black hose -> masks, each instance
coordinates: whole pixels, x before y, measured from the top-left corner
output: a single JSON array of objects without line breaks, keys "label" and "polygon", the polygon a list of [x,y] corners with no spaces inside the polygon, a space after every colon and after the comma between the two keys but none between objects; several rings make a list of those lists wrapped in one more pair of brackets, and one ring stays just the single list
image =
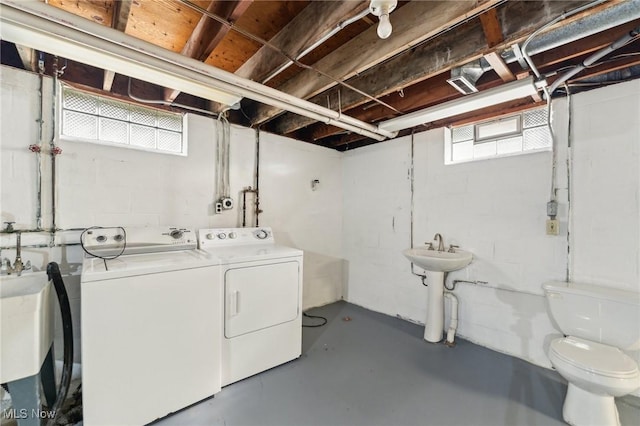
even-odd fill
[{"label": "black hose", "polygon": [[63,368],[59,387],[57,393],[57,398],[51,410],[55,414],[54,418],[49,420],[48,425],[53,425],[56,418],[65,400],[69,390],[71,380],[73,363],[73,337],[71,313],[69,301],[63,280],[60,272],[59,265],[55,262],[50,262],[47,266],[47,273],[49,280],[53,282],[59,305],[62,319],[64,348],[63,361]]},{"label": "black hose", "polygon": [[310,315],[306,313],[303,312],[303,316],[308,318],[319,319],[323,322],[320,323],[311,325],[307,325],[303,324],[302,327],[315,328],[324,326],[328,322],[327,318],[320,316]]}]

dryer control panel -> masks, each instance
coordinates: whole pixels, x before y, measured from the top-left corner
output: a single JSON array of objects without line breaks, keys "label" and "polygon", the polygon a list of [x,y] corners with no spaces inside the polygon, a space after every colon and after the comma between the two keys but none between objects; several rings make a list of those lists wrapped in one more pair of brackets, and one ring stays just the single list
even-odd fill
[{"label": "dryer control panel", "polygon": [[198,238],[199,248],[204,249],[209,248],[240,245],[257,244],[274,244],[275,242],[272,231],[270,227],[260,227],[256,228],[222,228],[200,229],[198,232]]}]

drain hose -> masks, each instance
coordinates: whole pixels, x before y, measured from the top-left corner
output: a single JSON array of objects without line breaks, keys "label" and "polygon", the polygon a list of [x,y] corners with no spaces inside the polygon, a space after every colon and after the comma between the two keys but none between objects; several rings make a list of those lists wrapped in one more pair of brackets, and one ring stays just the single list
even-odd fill
[{"label": "drain hose", "polygon": [[55,413],[55,417],[49,420],[48,425],[53,425],[62,405],[65,400],[69,390],[71,380],[73,363],[73,338],[71,314],[69,300],[60,271],[59,266],[56,262],[50,262],[47,266],[47,274],[50,281],[52,281],[56,292],[61,313],[63,332],[64,351],[63,358],[63,368],[61,376],[60,383],[57,393],[57,398],[51,410]]}]

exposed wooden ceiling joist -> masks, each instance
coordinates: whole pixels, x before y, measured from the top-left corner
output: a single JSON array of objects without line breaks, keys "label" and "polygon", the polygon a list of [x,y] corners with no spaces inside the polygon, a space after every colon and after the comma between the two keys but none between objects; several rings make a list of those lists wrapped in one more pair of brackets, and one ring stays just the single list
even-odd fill
[{"label": "exposed wooden ceiling joist", "polygon": [[[392,37],[382,40],[377,35],[376,28],[372,27],[339,48],[313,65],[314,69],[331,76],[335,79],[344,80],[363,72],[419,43],[440,33],[446,29],[496,5],[500,0],[487,0],[479,2],[475,0],[465,0],[452,2],[433,2],[413,1],[393,12],[392,22],[394,26]],[[306,99],[337,85],[336,81],[319,74],[312,70],[305,70],[283,84],[278,89],[298,97]],[[254,124],[262,123],[280,114],[282,110],[261,104],[254,103],[246,107]]]},{"label": "exposed wooden ceiling joist", "polygon": [[368,8],[368,3],[364,1],[332,2],[323,2],[317,1],[311,3],[297,15],[275,36],[269,42],[270,46],[265,45],[236,71],[236,75],[256,81],[262,82],[274,71],[279,69],[290,61],[278,51],[282,51],[291,58],[296,58],[309,47],[313,46],[335,27],[340,23]]},{"label": "exposed wooden ceiling joist", "polygon": [[[398,109],[405,111],[412,111],[450,100],[461,95],[446,82],[449,74],[444,72],[405,88],[401,97],[395,91],[384,98],[385,101]],[[544,72],[551,71],[566,54],[565,49],[571,53],[575,63],[580,61],[591,53],[604,47],[639,25],[639,21],[634,21],[616,28],[601,32],[566,45],[560,50],[553,50],[539,54],[533,57],[534,62],[538,64],[540,70]],[[289,134],[301,140],[312,141],[338,134],[343,130],[322,123],[318,123]],[[379,105],[367,104],[368,109],[355,108],[348,111],[349,115],[364,121],[382,120],[393,116],[389,110]],[[494,79],[492,83],[485,83],[479,86],[481,90],[493,87],[501,82]],[[633,65],[633,61],[628,61],[629,66]],[[487,73],[489,78],[491,73]],[[486,78],[481,79],[486,82]]]},{"label": "exposed wooden ceiling joist", "polygon": [[[182,55],[202,61],[206,60],[230,30],[230,27],[223,24],[205,15],[203,15],[194,29],[191,35],[185,44],[181,52]],[[224,1],[220,0],[210,1],[210,3],[206,10],[232,23],[236,22],[244,13],[248,8],[252,4],[253,0],[232,0]],[[165,90],[165,100],[169,102],[173,102],[180,92],[169,88]]]},{"label": "exposed wooden ceiling joist", "polygon": [[498,17],[497,10],[494,8],[483,13],[479,16],[488,46],[491,47],[498,45],[504,41],[501,24]]},{"label": "exposed wooden ceiling joist", "polygon": [[498,53],[494,51],[484,55],[485,60],[490,64],[492,68],[500,77],[504,82],[509,82],[515,80],[516,78],[512,71],[510,70],[508,66]]},{"label": "exposed wooden ceiling joist", "polygon": [[25,70],[33,72],[37,71],[37,53],[34,49],[26,47],[19,45],[15,45],[16,49],[19,55]]},{"label": "exposed wooden ceiling joist", "polygon": [[[407,51],[376,67],[372,68],[349,80],[350,84],[375,97],[381,97],[404,88],[405,95],[411,93],[407,86],[439,74],[444,71],[471,61],[493,51],[504,49],[515,43],[523,41],[531,32],[548,22],[551,18],[562,14],[565,10],[577,7],[588,2],[544,0],[535,3],[535,8],[528,7],[521,2],[509,2],[503,6],[502,15],[507,18],[500,20],[503,24],[504,41],[499,45],[491,48],[487,45],[482,26],[478,20],[473,20],[448,32],[429,42]],[[368,102],[367,98],[355,92],[335,87],[308,100],[326,106],[326,98],[331,99],[337,110],[337,99],[341,100],[340,108],[343,112]],[[313,124],[312,120],[294,114],[286,113],[266,125],[268,129],[279,134],[288,134],[303,127]],[[576,15],[567,22],[579,19]]]},{"label": "exposed wooden ceiling joist", "polygon": [[[380,40],[376,33],[377,18],[368,14],[325,40],[322,36],[368,7],[369,0],[332,1],[322,0],[47,0],[48,4],[105,26],[111,26],[132,36],[236,74],[260,82],[311,46],[316,47],[299,61],[319,69],[315,72],[307,65],[293,64],[268,81],[267,85],[368,123],[374,123],[460,97],[459,93],[445,82],[452,69],[480,59],[483,67],[491,66],[475,84],[481,91],[532,72],[512,47],[523,42],[531,33],[563,14],[584,5],[593,5],[592,0],[462,0],[400,1],[390,18],[395,30],[389,39]],[[608,0],[559,22],[539,36],[531,46],[533,61],[550,82],[589,56],[640,25],[640,0]],[[259,124],[264,130],[341,150],[367,145],[375,142],[332,126],[250,101],[243,101],[243,110],[230,115],[231,121],[242,124]],[[640,39],[613,54],[573,77],[569,83],[578,91],[640,76]],[[127,96],[128,78],[69,60],[63,79],[100,89],[116,96]],[[419,127],[419,129],[472,121],[534,105],[535,101],[529,98]],[[8,42],[3,40],[3,64],[37,71],[37,53],[20,47],[7,49]],[[149,99],[174,99],[178,93],[156,85],[133,81],[134,94]],[[181,104],[209,110],[204,99],[182,93],[177,101]],[[206,14],[207,10],[234,24],[222,24]],[[52,73],[51,56],[46,54],[45,73]]]},{"label": "exposed wooden ceiling joist", "polygon": [[[114,5],[114,10],[112,16],[112,22],[111,27],[125,33],[130,14],[132,0],[122,0],[120,1],[116,1]],[[104,70],[104,75],[103,90],[109,92],[111,91],[115,76],[115,72],[108,70]]]}]

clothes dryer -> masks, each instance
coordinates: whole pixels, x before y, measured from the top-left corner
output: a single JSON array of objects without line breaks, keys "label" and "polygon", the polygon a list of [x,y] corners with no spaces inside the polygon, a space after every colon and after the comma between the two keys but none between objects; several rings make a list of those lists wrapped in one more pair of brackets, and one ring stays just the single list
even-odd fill
[{"label": "clothes dryer", "polygon": [[200,229],[198,233],[199,248],[220,259],[224,303],[222,325],[222,386],[227,385],[297,358],[301,355],[302,339],[302,287],[303,251],[277,244],[269,227],[253,228]]}]

